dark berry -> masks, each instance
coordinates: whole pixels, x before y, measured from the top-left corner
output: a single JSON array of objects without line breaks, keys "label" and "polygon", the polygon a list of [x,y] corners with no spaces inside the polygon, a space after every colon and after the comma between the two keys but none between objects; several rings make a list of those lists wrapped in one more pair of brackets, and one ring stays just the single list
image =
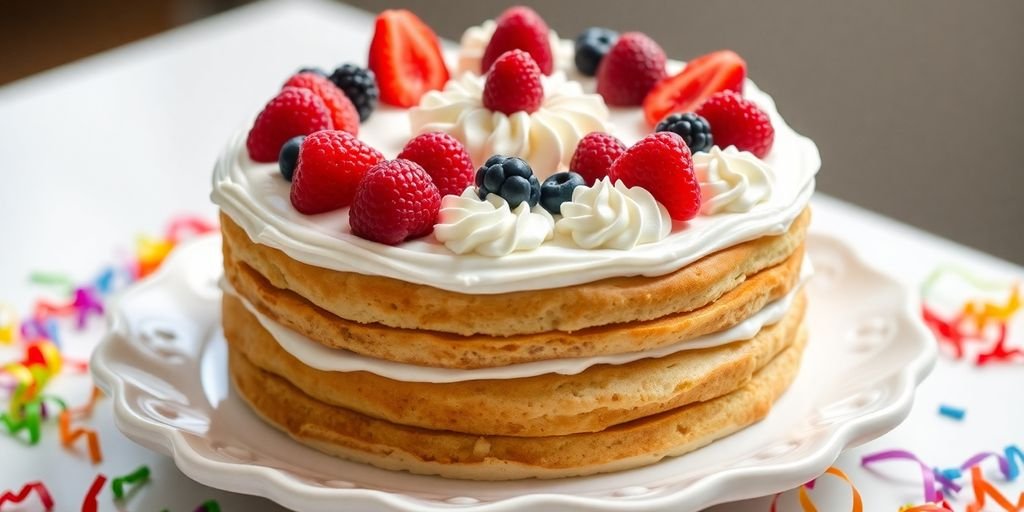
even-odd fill
[{"label": "dark berry", "polygon": [[532,169],[525,161],[517,157],[507,157],[500,155],[491,156],[476,172],[475,181],[480,199],[486,199],[488,194],[495,194],[505,199],[511,209],[515,209],[524,202],[528,203],[531,208],[538,204],[541,194],[541,186]]},{"label": "dark berry", "polygon": [[656,126],[655,132],[672,132],[681,136],[692,153],[709,150],[714,144],[710,125],[704,117],[692,112],[670,114]]},{"label": "dark berry", "polygon": [[313,73],[323,77],[327,77],[327,73],[323,69],[316,67],[303,67],[296,72],[296,74],[305,73]]},{"label": "dark berry", "polygon": [[328,78],[341,89],[357,109],[361,122],[365,122],[377,106],[380,93],[376,79],[373,71],[351,64],[342,64]]},{"label": "dark berry", "polygon": [[546,179],[540,188],[540,205],[551,214],[556,215],[560,214],[560,209],[563,202],[571,202],[574,188],[585,185],[585,181],[583,177],[575,172],[568,171],[554,174]]},{"label": "dark berry", "polygon": [[580,73],[586,76],[595,76],[598,66],[603,58],[618,39],[619,34],[611,29],[600,27],[590,27],[580,34],[575,40],[575,64]]},{"label": "dark berry", "polygon": [[302,143],[305,138],[304,134],[290,139],[283,144],[279,153],[278,161],[281,174],[288,181],[292,181],[293,175],[298,163],[299,151]]}]

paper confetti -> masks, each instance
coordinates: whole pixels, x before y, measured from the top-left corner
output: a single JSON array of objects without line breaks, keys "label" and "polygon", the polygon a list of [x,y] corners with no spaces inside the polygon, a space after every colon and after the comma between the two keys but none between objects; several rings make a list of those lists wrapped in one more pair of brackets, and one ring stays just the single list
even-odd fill
[{"label": "paper confetti", "polygon": [[102,452],[97,432],[90,428],[80,426],[76,428],[71,425],[74,416],[87,418],[91,416],[96,401],[100,394],[98,388],[94,387],[90,400],[82,407],[75,409],[64,409],[59,416],[59,432],[62,445],[66,448],[71,447],[79,438],[85,438],[92,463],[99,464],[102,460]]},{"label": "paper confetti", "polygon": [[28,441],[30,445],[34,445],[38,444],[41,438],[42,426],[42,417],[41,404],[37,399],[21,405],[19,412],[17,418],[7,413],[0,414],[0,422],[8,431],[10,435],[16,436],[23,430],[27,430],[29,436]]},{"label": "paper confetti", "polygon": [[967,512],[980,512],[985,508],[986,502],[988,496],[1007,512],[1019,512],[1024,510],[1024,493],[1021,493],[1017,503],[1013,504],[991,484],[984,477],[978,465],[971,468],[972,488],[974,493],[975,501],[967,506]]},{"label": "paper confetti", "polygon": [[10,491],[4,491],[0,496],[0,510],[5,504],[10,503],[17,504],[25,502],[32,493],[35,493],[46,510],[49,511],[54,508],[54,502],[48,489],[42,482],[38,481],[26,483],[16,494]]},{"label": "paper confetti", "polygon": [[115,499],[119,500],[124,498],[125,493],[124,488],[125,484],[138,485],[147,482],[150,476],[150,470],[148,466],[142,465],[134,471],[126,475],[114,478],[111,484],[111,488]]},{"label": "paper confetti", "polygon": [[940,405],[938,411],[940,415],[954,419],[960,421],[964,419],[966,413],[965,409],[953,406],[942,404],[944,405]]},{"label": "paper confetti", "polygon": [[98,496],[102,489],[107,479],[106,475],[98,474],[94,480],[84,498],[81,509],[82,512],[96,512],[98,509]]},{"label": "paper confetti", "polygon": [[[863,512],[863,501],[860,493],[848,476],[842,471],[834,466],[827,468],[824,474],[834,475],[844,481],[851,488],[852,497],[851,512]],[[808,489],[813,489],[814,485],[814,480],[803,485],[798,488],[798,499],[803,512],[817,512],[818,510],[808,493]],[[777,504],[780,494],[776,494],[773,498],[770,507],[770,512],[777,512]]]}]

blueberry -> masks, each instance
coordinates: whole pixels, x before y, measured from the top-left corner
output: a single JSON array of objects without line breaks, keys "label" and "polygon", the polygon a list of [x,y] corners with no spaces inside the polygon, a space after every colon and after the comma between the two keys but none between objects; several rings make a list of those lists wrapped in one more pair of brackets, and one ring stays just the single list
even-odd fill
[{"label": "blueberry", "polygon": [[377,106],[380,94],[378,85],[373,71],[353,64],[342,64],[330,74],[329,79],[343,91],[356,108],[360,117],[360,122],[365,122]]},{"label": "blueberry", "polygon": [[560,210],[562,203],[571,201],[574,189],[585,184],[584,178],[580,175],[574,172],[569,171],[567,172],[560,172],[553,175],[546,179],[540,188],[540,203],[542,207],[550,213],[554,215],[561,214]]},{"label": "blueberry", "polygon": [[708,151],[714,143],[710,125],[704,117],[692,112],[670,114],[656,125],[655,132],[661,132],[666,131],[675,133],[681,136],[691,152]]},{"label": "blueberry", "polygon": [[488,194],[495,194],[500,196],[508,203],[510,208],[514,209],[525,201],[531,208],[537,205],[540,199],[540,184],[528,163],[517,157],[508,157],[501,155],[493,155],[476,172],[475,182],[478,189],[478,194],[481,199],[486,199]]},{"label": "blueberry", "polygon": [[305,138],[304,134],[290,139],[281,147],[278,161],[281,174],[288,181],[292,181],[293,175],[298,162],[300,146]]},{"label": "blueberry", "polygon": [[589,27],[577,37],[575,43],[575,55],[574,59],[576,66],[580,73],[586,76],[594,76],[601,61],[618,39],[619,34],[611,29],[600,27]]},{"label": "blueberry", "polygon": [[531,209],[536,206],[539,202],[541,195],[541,185],[535,175],[531,175],[529,179],[530,187],[531,187],[529,196],[528,203]]}]

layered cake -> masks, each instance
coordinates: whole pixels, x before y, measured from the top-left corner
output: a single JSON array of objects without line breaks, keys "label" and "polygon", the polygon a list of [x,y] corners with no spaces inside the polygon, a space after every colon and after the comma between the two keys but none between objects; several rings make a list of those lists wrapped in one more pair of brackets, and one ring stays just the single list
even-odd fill
[{"label": "layered cake", "polygon": [[786,126],[770,98],[747,79],[744,59],[727,49],[682,61],[669,60],[656,42],[642,33],[592,27],[572,41],[562,39],[529,8],[515,7],[465,32],[458,51],[443,52],[433,31],[410,11],[388,10],[378,16],[367,62],[342,65],[331,72],[305,67],[289,78],[253,121],[228,144],[214,171],[212,197],[221,210],[224,264],[223,324],[234,388],[258,416],[302,443],[336,456],[394,470],[480,480],[569,477],[634,468],[694,450],[763,419],[797,373],[806,340],[804,242],[819,158],[815,145]]}]

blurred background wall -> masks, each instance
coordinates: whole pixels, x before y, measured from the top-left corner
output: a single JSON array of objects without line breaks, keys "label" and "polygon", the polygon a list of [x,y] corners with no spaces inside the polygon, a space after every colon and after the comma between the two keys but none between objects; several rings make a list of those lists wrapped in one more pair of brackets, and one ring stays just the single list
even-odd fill
[{"label": "blurred background wall", "polygon": [[[632,1],[616,0],[543,2],[522,0],[535,7],[555,30],[569,39],[589,25],[606,25],[622,31],[642,30],[659,42],[670,56],[684,59],[728,46],[747,58],[750,75],[774,97],[791,126],[817,140],[825,164],[819,176],[819,190],[1019,263],[1024,263],[1024,98],[1024,1],[876,0],[855,2],[787,1]],[[71,0],[26,2],[0,0],[0,84],[239,5],[247,0]],[[499,0],[457,1],[350,0],[351,4],[373,11],[398,6],[413,9],[443,37],[457,39],[466,27],[496,15],[511,2]]]}]

